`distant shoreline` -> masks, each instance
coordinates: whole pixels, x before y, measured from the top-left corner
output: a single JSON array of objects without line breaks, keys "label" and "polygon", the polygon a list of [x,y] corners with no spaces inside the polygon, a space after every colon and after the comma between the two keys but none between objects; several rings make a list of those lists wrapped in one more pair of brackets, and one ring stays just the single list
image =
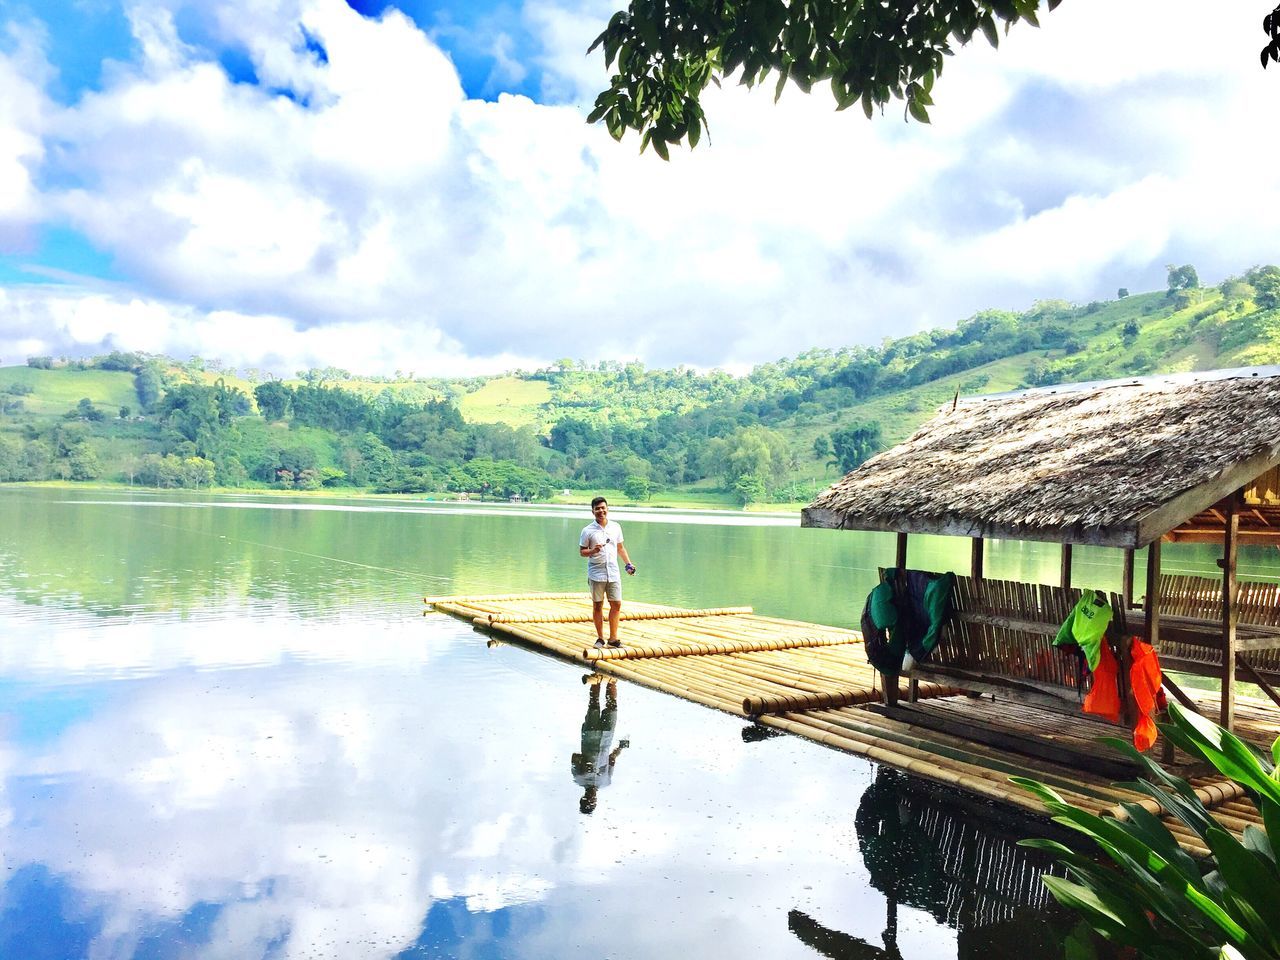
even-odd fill
[{"label": "distant shoreline", "polygon": [[17,481],[0,483],[0,489],[37,489],[127,491],[149,494],[162,494],[277,497],[283,499],[352,499],[400,503],[449,503],[518,508],[555,506],[588,508],[591,497],[599,493],[607,497],[611,504],[624,509],[665,510],[688,512],[798,515],[805,503],[754,503],[745,507],[734,503],[731,495],[699,490],[694,496],[656,495],[645,501],[630,500],[618,491],[575,491],[570,495],[559,494],[544,500],[514,501],[494,498],[483,500],[446,491],[431,493],[381,493],[351,488],[333,488],[314,490],[285,489],[269,487],[173,487],[165,488],[109,481]]}]

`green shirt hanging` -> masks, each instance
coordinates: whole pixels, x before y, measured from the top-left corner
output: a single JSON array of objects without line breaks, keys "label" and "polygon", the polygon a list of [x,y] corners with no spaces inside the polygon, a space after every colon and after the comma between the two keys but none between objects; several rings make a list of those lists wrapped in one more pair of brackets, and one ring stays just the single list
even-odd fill
[{"label": "green shirt hanging", "polygon": [[1090,671],[1095,672],[1099,662],[1101,644],[1113,615],[1111,606],[1102,594],[1092,590],[1085,590],[1070,614],[1061,626],[1054,641],[1055,646],[1077,645],[1083,652]]}]

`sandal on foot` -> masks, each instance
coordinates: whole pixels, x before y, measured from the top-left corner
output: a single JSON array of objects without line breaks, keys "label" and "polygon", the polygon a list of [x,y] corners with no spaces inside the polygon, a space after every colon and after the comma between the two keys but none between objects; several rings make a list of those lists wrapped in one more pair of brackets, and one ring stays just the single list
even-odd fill
[{"label": "sandal on foot", "polygon": [[606,644],[604,638],[597,638],[594,643],[594,647],[599,648],[603,648]]},{"label": "sandal on foot", "polygon": [[618,639],[610,639],[607,645],[612,648],[619,648],[623,646],[622,641]]}]

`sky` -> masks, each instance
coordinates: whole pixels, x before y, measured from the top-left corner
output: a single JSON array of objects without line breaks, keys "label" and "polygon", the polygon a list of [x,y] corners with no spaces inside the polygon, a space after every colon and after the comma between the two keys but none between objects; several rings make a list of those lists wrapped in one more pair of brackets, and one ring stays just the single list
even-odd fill
[{"label": "sky", "polygon": [[868,122],[858,109],[837,114],[828,93],[724,88],[705,97],[711,138],[664,161],[584,120],[607,77],[601,54],[584,53],[619,0],[0,0],[0,364],[23,363],[28,355],[83,357],[118,349],[206,359],[283,374],[330,365],[365,374],[470,375],[542,367],[562,357],[739,370],[812,348],[854,346],[957,322],[984,308],[1025,309],[1044,297],[1082,302],[1163,287],[1167,264],[1192,263],[1207,283],[1280,258],[1279,71],[1259,67],[1267,0],[1068,0],[1034,28],[1016,27],[995,51],[979,40],[949,59],[936,89],[932,125],[906,123],[895,106]]}]

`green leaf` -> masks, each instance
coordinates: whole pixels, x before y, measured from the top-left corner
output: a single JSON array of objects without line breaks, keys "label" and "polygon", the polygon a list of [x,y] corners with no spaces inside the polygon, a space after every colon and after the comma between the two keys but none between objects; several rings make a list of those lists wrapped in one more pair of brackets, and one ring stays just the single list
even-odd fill
[{"label": "green leaf", "polygon": [[1174,836],[1160,819],[1140,805],[1127,803],[1122,806],[1127,813],[1131,827],[1136,837],[1147,844],[1162,857],[1188,882],[1199,887],[1202,883],[1202,877],[1194,859],[1183,849]]},{"label": "green leaf", "polygon": [[1130,786],[1152,797],[1160,804],[1161,808],[1189,828],[1203,841],[1206,830],[1217,825],[1199,798],[1194,795],[1189,799],[1175,793],[1169,793],[1154,784],[1142,780]]},{"label": "green leaf", "polygon": [[1143,912],[1116,898],[1101,896],[1087,887],[1053,876],[1046,875],[1042,879],[1051,894],[1060,904],[1083,913],[1096,928],[1108,936],[1124,940],[1128,931],[1136,932],[1149,925]]},{"label": "green leaf", "polygon": [[1065,800],[1053,789],[1033,779],[1017,776],[1009,777],[1010,782],[1022,787],[1046,804],[1064,804]]},{"label": "green leaf", "polygon": [[908,101],[907,107],[911,116],[919,122],[926,124],[930,123],[927,108],[921,103],[913,99]]},{"label": "green leaf", "polygon": [[1098,960],[1098,955],[1093,942],[1088,924],[1082,923],[1072,930],[1064,942],[1064,960]]},{"label": "green leaf", "polygon": [[1224,829],[1209,830],[1207,839],[1217,862],[1219,872],[1229,888],[1248,897],[1248,901],[1257,911],[1262,920],[1264,927],[1280,931],[1280,883],[1258,854],[1246,848]]},{"label": "green leaf", "polygon": [[1188,889],[1187,894],[1188,900],[1202,913],[1233,940],[1240,943],[1247,943],[1251,942],[1248,932],[1226,913],[1221,906],[1199,891]]},{"label": "green leaf", "polygon": [[[1264,830],[1252,824],[1247,824],[1243,831],[1243,842],[1245,847],[1264,858],[1270,863],[1273,870],[1277,869],[1276,854],[1269,838]],[[1280,880],[1280,871],[1276,871],[1275,876]]]},{"label": "green leaf", "polygon": [[1264,827],[1274,851],[1280,855],[1280,850],[1275,849],[1280,841],[1280,804],[1274,803],[1267,798],[1262,798],[1260,804]]},{"label": "green leaf", "polygon": [[993,47],[998,47],[999,43],[999,37],[994,19],[989,12],[979,22],[980,27],[989,44]]},{"label": "green leaf", "polygon": [[1280,783],[1270,777],[1270,771],[1263,767],[1261,757],[1248,745],[1231,733],[1208,720],[1182,708],[1175,704],[1170,704],[1169,711],[1172,722],[1196,748],[1196,752],[1213,764],[1224,775],[1261,795],[1280,803]]}]

